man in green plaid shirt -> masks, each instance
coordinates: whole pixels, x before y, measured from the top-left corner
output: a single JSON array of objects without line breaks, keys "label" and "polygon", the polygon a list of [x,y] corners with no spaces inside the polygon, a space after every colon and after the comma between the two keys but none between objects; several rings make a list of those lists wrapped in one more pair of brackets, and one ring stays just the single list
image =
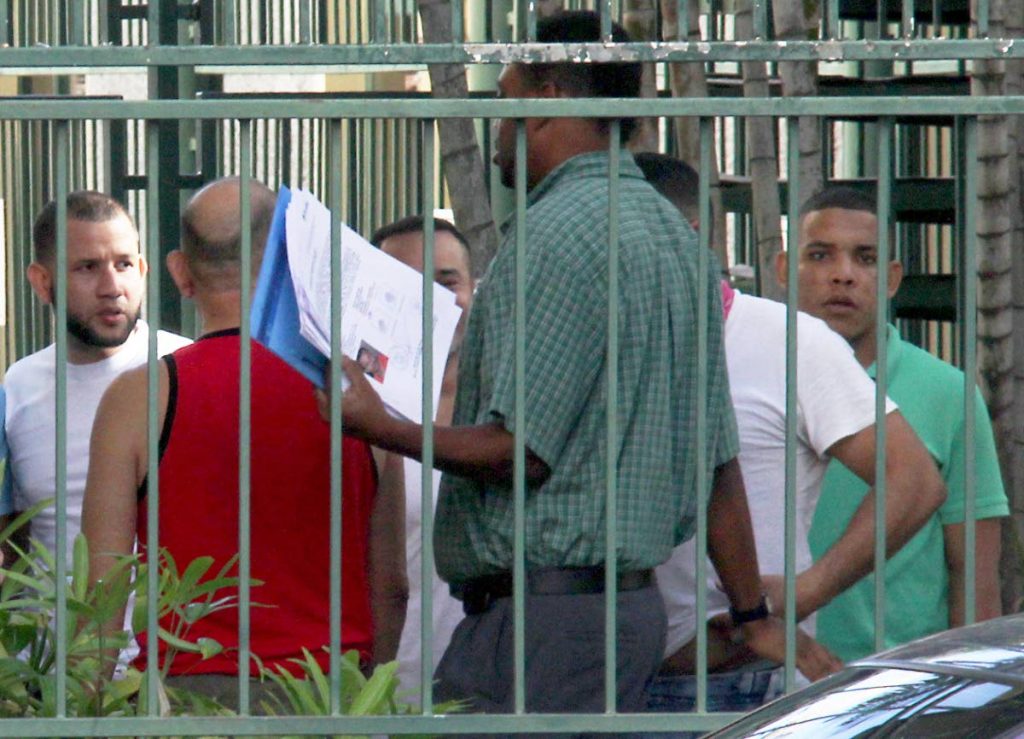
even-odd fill
[{"label": "man in green plaid shirt", "polygon": [[[511,228],[479,288],[465,337],[453,427],[435,429],[435,463],[444,471],[435,534],[438,571],[463,601],[466,614],[437,670],[436,700],[468,699],[471,711],[513,711],[512,575],[514,543],[513,434],[525,435],[526,708],[538,712],[596,712],[604,710],[604,616],[608,366],[609,120],[536,117],[525,121],[527,145],[525,403],[516,405],[515,337],[516,233]],[[716,264],[700,274],[696,238],[679,214],[647,184],[629,153],[619,147],[619,266],[616,439],[617,705],[620,711],[642,711],[644,685],[661,663],[666,625],[664,610],[651,570],[666,559],[674,545],[693,535],[697,498],[696,469],[702,451],[713,480],[708,507],[709,552],[734,607],[733,616],[753,650],[779,661],[784,658],[784,628],[765,608],[743,486],[735,459],[738,445],[722,348],[722,324]],[[499,95],[514,98],[635,97],[639,93],[640,64],[562,64],[508,65],[499,81]],[[345,370],[352,384],[342,400],[346,430],[382,447],[419,457],[422,428],[387,416],[355,364],[346,359]],[[597,42],[601,21],[593,12],[562,13],[538,24],[538,42]],[[698,284],[705,281],[708,328],[706,439],[696,437],[698,372],[697,334]],[[515,185],[515,120],[500,122],[495,161],[507,186]],[[800,667],[815,676],[835,667],[827,653],[812,643],[800,652]],[[635,126],[632,119],[620,122],[623,142]],[[617,26],[615,41],[629,40]]]}]

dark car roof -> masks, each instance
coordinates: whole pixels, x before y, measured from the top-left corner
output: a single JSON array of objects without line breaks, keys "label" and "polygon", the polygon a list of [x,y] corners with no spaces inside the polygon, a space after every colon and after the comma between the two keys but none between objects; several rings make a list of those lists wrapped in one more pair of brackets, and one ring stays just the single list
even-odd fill
[{"label": "dark car roof", "polygon": [[927,669],[927,671],[978,677],[1001,682],[1024,685],[1024,613],[1009,616],[942,633],[889,650],[851,664],[851,666],[872,666],[908,669]]}]

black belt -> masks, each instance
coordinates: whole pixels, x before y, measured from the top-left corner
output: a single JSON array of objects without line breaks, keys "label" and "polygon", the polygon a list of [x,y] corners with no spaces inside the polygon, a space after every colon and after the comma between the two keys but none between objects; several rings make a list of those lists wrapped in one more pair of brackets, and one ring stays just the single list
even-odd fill
[{"label": "black belt", "polygon": [[[565,595],[596,594],[605,593],[605,570],[603,566],[589,567],[547,568],[532,570],[526,573],[526,592],[531,595]],[[493,602],[501,598],[511,597],[513,589],[513,578],[511,573],[501,573],[478,578],[452,587],[453,594],[463,602],[464,612],[468,615],[478,614],[487,610]],[[653,569],[617,573],[617,591],[622,592],[642,589],[655,584]]]}]

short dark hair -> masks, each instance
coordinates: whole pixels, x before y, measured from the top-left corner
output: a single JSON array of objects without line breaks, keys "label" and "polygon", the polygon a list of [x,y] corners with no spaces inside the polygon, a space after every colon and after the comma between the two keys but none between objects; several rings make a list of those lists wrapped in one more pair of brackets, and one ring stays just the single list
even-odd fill
[{"label": "short dark hair", "polygon": [[[69,193],[67,197],[67,219],[86,222],[99,223],[113,220],[120,216],[126,217],[135,229],[134,222],[124,205],[109,195],[97,191],[81,190]],[[34,222],[32,234],[34,260],[40,263],[49,262],[55,259],[57,204],[55,200],[51,200],[42,209]]]},{"label": "short dark hair", "polygon": [[635,160],[648,182],[690,220],[695,221],[699,219],[698,203],[699,189],[699,175],[696,170],[684,161],[666,154],[647,152],[634,153]]},{"label": "short dark hair", "polygon": [[805,201],[798,212],[801,219],[809,213],[832,208],[867,212],[873,215],[877,215],[877,206],[875,200],[857,189],[846,186],[830,185],[825,188]]},{"label": "short dark hair", "polygon": [[[555,63],[518,64],[525,83],[535,89],[544,82],[550,82],[577,97],[635,98],[640,96],[642,64],[637,62],[585,63],[553,62]],[[585,43],[602,41],[600,14],[589,11],[568,11],[558,13],[538,21],[536,41],[542,43]],[[631,117],[619,119],[621,139],[624,143],[631,137],[637,126],[637,120]],[[617,43],[625,43],[633,40],[619,24],[612,22],[612,40]],[[596,119],[602,130],[608,130],[610,119]]]},{"label": "short dark hair", "polygon": [[[370,238],[370,243],[379,248],[386,239],[412,233],[421,233],[424,229],[425,217],[417,214],[408,216],[381,227],[374,231]],[[457,227],[449,221],[434,216],[433,221],[435,232],[445,232],[451,234],[464,247],[468,261],[471,256],[470,246],[467,239]]]}]

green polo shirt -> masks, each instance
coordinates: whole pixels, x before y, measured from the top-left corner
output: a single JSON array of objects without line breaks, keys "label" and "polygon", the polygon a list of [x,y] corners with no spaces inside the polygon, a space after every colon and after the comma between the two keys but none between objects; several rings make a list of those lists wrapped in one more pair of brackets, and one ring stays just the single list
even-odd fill
[{"label": "green polo shirt", "polygon": [[[936,461],[948,489],[948,499],[923,527],[886,565],[886,595],[885,645],[886,649],[949,627],[948,578],[942,527],[965,521],[964,467],[965,443],[963,435],[964,373],[901,338],[894,326],[889,327],[887,348],[888,393]],[[874,652],[874,575],[859,582],[818,612],[817,637],[843,660],[856,659]],[[868,489],[864,482],[836,460],[828,467],[809,537],[813,557],[819,559],[841,536]],[[976,387],[975,453],[976,467],[976,519],[1007,516],[1008,510],[991,425],[982,396]],[[874,377],[874,365],[867,371]]]},{"label": "green polo shirt", "polygon": [[[550,478],[526,494],[526,555],[528,567],[600,565],[605,560],[606,415],[607,375],[609,154],[592,152],[564,162],[529,193],[526,215],[526,275],[525,404],[521,416],[515,406],[515,230],[511,227],[477,292],[462,349],[454,425],[500,423],[511,432],[522,431],[526,446],[551,468]],[[618,332],[618,439],[613,452],[618,465],[617,548],[620,572],[652,567],[666,560],[673,546],[692,535],[695,515],[697,448],[697,295],[698,279],[706,281],[709,325],[707,450],[710,469],[737,456],[738,444],[723,354],[721,308],[715,260],[699,275],[697,237],[673,207],[646,182],[629,153],[622,151],[620,169]],[[512,569],[514,500],[511,486],[444,475],[438,502],[435,541],[438,572],[452,583]]]}]

